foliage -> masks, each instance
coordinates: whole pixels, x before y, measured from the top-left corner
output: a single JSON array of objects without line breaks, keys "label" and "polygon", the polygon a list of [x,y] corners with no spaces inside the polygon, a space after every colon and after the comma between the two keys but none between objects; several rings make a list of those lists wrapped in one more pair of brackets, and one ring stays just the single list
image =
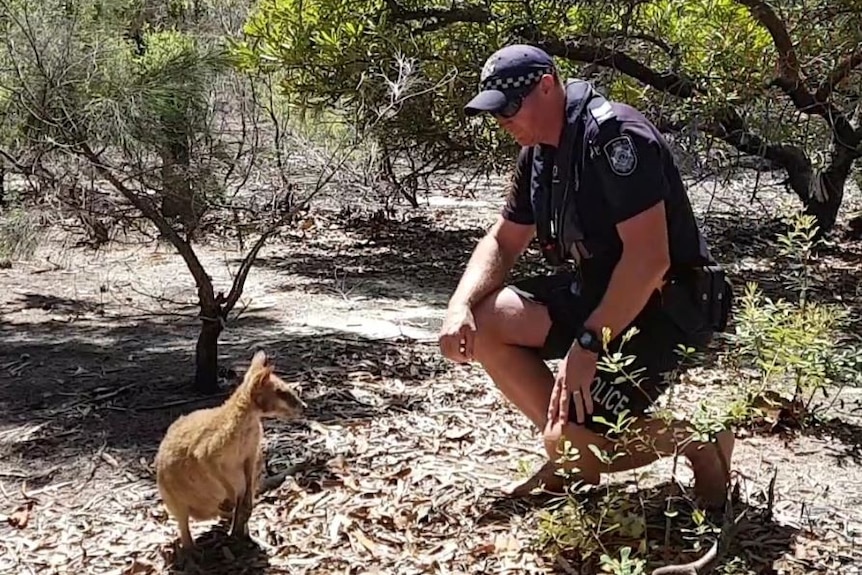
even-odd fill
[{"label": "foliage", "polygon": [[[19,102],[9,102],[9,111],[21,115],[9,125],[20,128],[15,134],[28,140],[28,146],[55,144],[75,145],[85,142],[95,148],[106,146],[157,146],[188,132],[199,134],[203,129],[204,111],[213,75],[223,68],[226,60],[217,47],[200,45],[194,38],[175,31],[150,33],[146,35],[148,50],[143,56],[136,55],[131,44],[116,30],[109,34],[102,23],[88,21],[86,15],[70,16],[65,9],[36,5],[27,13],[9,11],[3,36],[7,45],[2,55],[12,73],[3,76],[6,92],[19,96]],[[28,109],[20,99],[24,97],[40,102],[38,110]]]},{"label": "foliage", "polygon": [[[242,67],[228,51],[229,35],[208,32],[236,21],[218,10],[242,11],[240,0],[213,0],[204,3],[175,1],[155,6],[135,1],[81,0],[57,6],[42,3],[26,10],[22,3],[0,0],[3,11],[0,26],[0,85],[3,89],[6,130],[0,133],[0,149],[16,171],[37,177],[68,205],[100,205],[104,213],[81,217],[98,246],[112,238],[102,215],[106,212],[141,235],[157,231],[158,237],[171,243],[186,263],[194,281],[202,326],[197,348],[195,382],[201,390],[216,390],[217,341],[243,291],[245,281],[261,247],[302,209],[354,155],[361,139],[350,129],[334,151],[305,146],[303,169],[320,167],[319,174],[306,175],[300,184],[292,179],[289,144],[299,143],[303,135],[291,133],[285,107],[273,87],[280,75],[277,70]],[[192,247],[208,223],[204,217],[215,211],[230,216],[241,247],[247,233],[253,236],[250,247],[232,278],[229,289],[217,290]],[[389,89],[395,94],[386,113],[391,117],[411,95],[409,69]],[[252,181],[254,194],[243,188]]]},{"label": "foliage", "polygon": [[626,546],[619,549],[620,558],[611,557],[605,554],[601,556],[602,571],[616,575],[643,575],[646,573],[645,568],[645,560],[631,557],[631,548]]},{"label": "foliage", "polygon": [[376,125],[373,136],[398,158],[432,158],[434,168],[474,163],[487,171],[510,165],[515,144],[486,118],[468,119],[461,107],[475,92],[482,63],[494,50],[512,41],[538,44],[557,57],[562,75],[591,78],[608,96],[640,107],[666,131],[687,133],[690,138],[677,141],[692,153],[709,152],[715,139],[745,154],[761,157],[790,175],[788,184],[826,229],[833,224],[849,167],[862,153],[862,132],[850,123],[860,97],[858,68],[862,67],[862,35],[852,15],[860,8],[858,0],[805,0],[782,5],[779,12],[756,0],[677,0],[564,2],[560,0],[542,0],[526,5],[502,1],[449,3],[430,0],[262,0],[248,20],[237,52],[246,66],[280,67],[286,71],[284,88],[293,103],[311,109],[337,108],[365,128],[394,95],[369,79],[398,77],[399,70],[388,67],[392,61],[409,62],[417,87],[428,92],[404,106],[404,115]]},{"label": "foliage", "polygon": [[477,25],[458,25],[452,30],[431,31],[420,34],[387,19],[387,7],[381,2],[351,2],[324,0],[305,2],[264,0],[245,27],[247,39],[238,49],[248,66],[277,66],[285,71],[284,87],[292,102],[312,113],[331,108],[344,109],[346,120],[365,130],[398,95],[392,88],[400,77],[409,72],[416,91],[425,93],[402,106],[402,113],[377,124],[377,138],[396,150],[420,146],[427,155],[439,154],[450,157],[471,149],[478,138],[486,140],[494,135],[486,126],[467,126],[452,103],[472,88],[470,71],[474,69],[483,46],[495,41],[493,34]]},{"label": "foliage", "polygon": [[140,103],[140,107],[132,110],[133,132],[141,141],[160,147],[168,145],[178,137],[183,137],[203,130],[206,117],[209,92],[212,88],[219,73],[227,70],[228,60],[218,46],[204,46],[199,39],[175,30],[161,31],[146,34],[147,50],[143,55],[134,58],[135,83],[129,87],[128,97],[137,92],[137,98],[129,97],[123,101]]},{"label": "foliage", "polygon": [[25,259],[32,257],[39,244],[39,223],[36,217],[20,208],[14,208],[5,212],[0,212],[0,267],[11,266],[12,260]]},{"label": "foliage", "polygon": [[[790,299],[767,297],[755,283],[748,283],[740,302],[736,329],[730,341],[733,356],[728,359],[744,391],[743,397],[750,407],[766,395],[788,397],[802,404],[807,415],[817,414],[812,408],[817,393],[835,390],[835,397],[844,386],[862,384],[862,355],[858,345],[841,335],[852,320],[848,312],[839,304],[813,300],[810,296],[816,264],[813,253],[822,242],[816,239],[816,226],[812,217],[798,213],[788,219],[788,230],[778,238],[779,252],[779,265],[784,264],[785,273],[781,274],[794,297]],[[736,405],[736,417],[744,418],[760,411],[743,409]]]},{"label": "foliage", "polygon": [[[245,129],[246,119],[256,120],[261,110],[251,108],[236,91],[222,92],[235,78],[221,40],[162,26],[140,25],[130,31],[123,27],[133,4],[81,2],[55,6],[42,3],[26,9],[15,3],[4,3],[0,81],[6,93],[6,130],[2,135],[5,156],[19,172],[34,174],[66,204],[100,204],[104,211],[125,224],[146,221],[182,255],[195,281],[203,326],[198,347],[196,382],[201,389],[215,389],[217,337],[242,292],[244,281],[263,240],[259,239],[235,274],[228,297],[216,291],[189,243],[204,214],[228,184],[247,180],[254,161],[259,129]],[[231,119],[244,123],[239,138],[213,121],[222,107],[238,104],[242,112]],[[85,219],[100,244],[111,239],[100,213]],[[209,197],[203,192],[212,185],[214,168],[220,170],[220,193]],[[271,228],[262,230],[264,239],[274,232],[269,218],[258,217],[258,222]],[[277,222],[288,221],[287,214],[278,213]],[[150,232],[143,225],[137,231]]]},{"label": "foliage", "polygon": [[[248,22],[242,52],[246,59],[285,67],[289,72],[285,87],[296,101],[309,106],[343,105],[362,119],[364,111],[386,101],[389,95],[363,80],[374,75],[390,76],[392,71],[382,67],[400,54],[416,60],[420,77],[431,85],[443,83],[420,118],[454,132],[491,139],[492,132],[472,132],[460,109],[475,90],[482,62],[496,48],[523,37],[526,29],[546,30],[549,37],[570,38],[583,42],[604,40],[611,50],[632,47],[632,54],[651,68],[682,74],[690,82],[703,86],[704,93],[690,103],[689,110],[703,113],[727,100],[745,104],[767,94],[777,54],[768,31],[750,15],[743,3],[727,0],[700,0],[693,2],[666,0],[636,3],[614,2],[563,3],[555,1],[534,2],[527,11],[507,2],[489,2],[486,8],[470,4],[450,11],[432,2],[345,2],[341,0],[264,0]],[[814,33],[830,23],[814,23],[804,17],[810,5],[787,11],[787,26],[805,33],[802,57],[813,58],[860,38],[848,19],[841,17],[840,39]],[[609,95],[646,108],[655,103],[656,90],[615,73],[608,84]],[[559,59],[565,74],[578,73],[577,63],[590,63],[588,58]],[[410,126],[391,126],[396,133]],[[405,132],[402,136],[418,136],[417,132]],[[830,60],[837,63],[838,52]]]}]

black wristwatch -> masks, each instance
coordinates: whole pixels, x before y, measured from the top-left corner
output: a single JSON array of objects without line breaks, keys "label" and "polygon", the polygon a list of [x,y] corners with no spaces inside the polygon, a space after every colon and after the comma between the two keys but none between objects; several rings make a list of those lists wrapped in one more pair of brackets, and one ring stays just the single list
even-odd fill
[{"label": "black wristwatch", "polygon": [[596,332],[587,328],[583,328],[577,333],[576,341],[581,348],[594,353],[599,354],[603,351],[602,342]]}]

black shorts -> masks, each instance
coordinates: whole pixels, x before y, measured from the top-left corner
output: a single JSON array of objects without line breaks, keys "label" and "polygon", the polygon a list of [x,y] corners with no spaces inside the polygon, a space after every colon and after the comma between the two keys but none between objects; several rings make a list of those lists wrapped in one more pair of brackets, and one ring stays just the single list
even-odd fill
[{"label": "black shorts", "polygon": [[[679,367],[683,358],[676,350],[680,344],[692,345],[681,329],[664,313],[660,295],[656,293],[632,323],[640,330],[620,348],[622,334],[615,337],[608,346],[611,353],[620,351],[623,356],[636,355],[635,361],[625,368],[625,373],[636,380],[622,379],[620,373],[609,373],[598,368],[591,390],[593,401],[593,415],[586,414],[585,426],[598,433],[607,434],[609,430],[607,424],[592,419],[598,415],[612,424],[616,423],[623,412],[627,409],[626,417],[645,415],[656,401],[669,387],[668,373]],[[577,332],[599,302],[597,298],[584,297],[578,293],[575,276],[569,272],[556,275],[533,277],[506,286],[524,298],[546,306],[552,323],[543,346],[539,351],[543,359],[561,359],[567,354],[573,343]],[[576,410],[572,399],[569,411],[569,421],[576,421]]]}]

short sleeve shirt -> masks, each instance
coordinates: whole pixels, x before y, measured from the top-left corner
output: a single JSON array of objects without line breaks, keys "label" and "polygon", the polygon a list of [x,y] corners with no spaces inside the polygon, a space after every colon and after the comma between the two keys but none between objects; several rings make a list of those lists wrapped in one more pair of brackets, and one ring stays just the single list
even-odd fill
[{"label": "short sleeve shirt", "polygon": [[[630,106],[615,102],[611,106],[616,116],[598,125],[593,121],[586,137],[591,144],[585,155],[580,189],[575,200],[586,241],[594,256],[584,261],[582,266],[591,268],[599,280],[608,281],[621,253],[622,245],[616,226],[665,200],[672,265],[700,262],[700,236],[685,188],[669,147],[659,131],[638,111]],[[502,212],[504,218],[515,223],[531,225],[535,223],[531,199],[531,185],[533,149],[525,146],[520,152],[507,188],[506,199]]]},{"label": "short sleeve shirt", "polygon": [[531,199],[530,183],[533,158],[533,147],[522,147],[520,151],[511,175],[506,185],[506,200],[501,214],[504,218],[515,223],[526,225],[534,225],[535,221]]}]

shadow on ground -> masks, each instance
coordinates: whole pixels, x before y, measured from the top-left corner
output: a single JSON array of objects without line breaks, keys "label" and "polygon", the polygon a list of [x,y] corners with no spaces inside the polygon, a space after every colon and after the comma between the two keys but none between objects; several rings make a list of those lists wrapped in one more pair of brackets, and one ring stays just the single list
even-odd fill
[{"label": "shadow on ground", "polygon": [[829,419],[818,421],[801,429],[798,433],[821,440],[827,443],[824,449],[824,454],[835,458],[839,467],[845,467],[851,464],[858,466],[862,465],[862,426],[842,418],[834,417]]},{"label": "shadow on ground", "polygon": [[[151,461],[167,426],[181,414],[222,402],[242,376],[258,344],[274,358],[278,374],[301,385],[303,397],[309,405],[305,420],[330,421],[368,419],[389,408],[416,409],[422,402],[409,396],[410,383],[424,381],[447,369],[443,359],[427,345],[410,340],[372,340],[336,331],[290,334],[266,318],[246,316],[226,332],[219,354],[227,384],[219,396],[201,396],[192,392],[193,356],[197,327],[193,321],[170,323],[151,318],[106,320],[102,318],[20,324],[0,321],[0,457],[16,476],[29,477],[31,487],[81,472],[68,462],[106,451],[112,458],[129,463],[131,470],[148,476],[152,473],[141,460]],[[373,393],[360,394],[344,384],[356,376],[373,384]],[[306,421],[278,423],[286,431],[300,438],[309,432]],[[397,388],[381,383],[395,377],[409,385]]]},{"label": "shadow on ground", "polygon": [[[555,544],[561,546],[560,555],[572,565],[580,567],[582,573],[603,573],[598,557],[604,550],[589,557],[582,556],[583,549],[597,545],[597,537],[605,549],[619,558],[619,550],[627,546],[633,550],[633,555],[644,556],[636,551],[643,540],[644,516],[647,528],[646,538],[651,543],[647,571],[670,564],[678,565],[695,561],[704,555],[716,539],[718,531],[733,524],[732,517],[742,517],[730,533],[726,550],[718,555],[709,572],[772,573],[773,564],[791,550],[800,530],[774,521],[768,508],[735,498],[731,516],[725,519],[723,512],[707,512],[700,528],[695,519],[690,496],[681,496],[678,484],[670,481],[639,490],[632,480],[572,495],[564,502],[561,497],[542,494],[519,500],[504,498],[492,499],[478,523],[500,522],[508,524],[514,516],[523,516],[541,510],[547,519],[540,519],[537,532],[539,546],[546,545],[549,552]],[[769,542],[761,546],[751,545],[757,539]],[[581,551],[572,551],[580,545]]]},{"label": "shadow on ground", "polygon": [[[387,298],[426,297],[444,303],[454,289],[466,263],[484,231],[478,228],[462,229],[444,229],[425,216],[402,220],[353,219],[330,224],[338,227],[337,232],[328,232],[287,243],[283,255],[258,258],[256,265],[283,273],[312,279],[315,283],[303,285],[303,290]],[[286,285],[282,289],[294,289]]]},{"label": "shadow on ground", "polygon": [[[798,301],[799,293],[790,280],[794,274],[788,268],[789,260],[781,256],[778,247],[778,236],[790,230],[785,222],[777,218],[764,219],[754,216],[731,215],[711,215],[703,224],[715,258],[729,268],[737,302],[745,294],[745,283],[756,282],[764,296],[774,299],[783,298],[789,301]],[[845,230],[838,226],[823,245],[816,247],[811,265],[809,301],[843,306],[851,317],[859,317],[862,312],[862,297],[857,293],[862,257],[862,242],[847,240]],[[862,323],[854,322],[847,329],[862,336]]]},{"label": "shadow on ground", "polygon": [[[256,265],[313,280],[301,288],[307,291],[320,290],[345,296],[360,295],[371,297],[411,298],[430,297],[437,304],[444,304],[453,291],[476,244],[485,231],[481,228],[447,229],[429,217],[419,216],[401,221],[367,218],[325,222],[331,229],[289,242],[283,246],[285,253],[260,259]],[[702,223],[714,256],[730,269],[738,297],[742,296],[746,282],[756,282],[768,297],[796,298],[787,281],[788,275],[779,254],[777,237],[790,229],[780,218],[764,218],[761,214],[715,213],[708,216]],[[843,229],[839,227],[817,251],[811,298],[823,302],[844,302],[852,314],[862,313],[862,303],[856,294],[862,251],[862,242],[845,241]],[[549,273],[535,249],[531,249],[513,270],[515,276]],[[282,289],[295,289],[294,285],[285,284]]]},{"label": "shadow on ground", "polygon": [[268,554],[265,549],[251,539],[240,540],[231,538],[228,534],[229,526],[222,524],[216,524],[208,531],[195,537],[196,551],[191,554],[184,553],[177,544],[173,545],[170,551],[171,556],[168,561],[168,573],[175,575],[231,575],[238,573],[253,575],[267,573],[270,567]]}]

